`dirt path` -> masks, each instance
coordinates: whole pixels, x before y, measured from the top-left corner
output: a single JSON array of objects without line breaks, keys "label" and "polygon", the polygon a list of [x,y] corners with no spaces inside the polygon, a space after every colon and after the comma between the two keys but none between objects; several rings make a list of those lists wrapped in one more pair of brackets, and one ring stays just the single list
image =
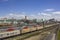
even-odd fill
[{"label": "dirt path", "polygon": [[36,35],[38,36],[34,36],[26,39],[24,40],[39,40],[41,37],[41,35]]}]

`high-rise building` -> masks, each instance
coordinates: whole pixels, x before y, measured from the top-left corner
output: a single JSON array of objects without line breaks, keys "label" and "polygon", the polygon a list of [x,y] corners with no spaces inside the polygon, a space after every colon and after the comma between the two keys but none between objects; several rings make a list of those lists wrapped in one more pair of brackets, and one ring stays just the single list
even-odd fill
[{"label": "high-rise building", "polygon": [[27,19],[27,16],[25,16],[25,19]]}]

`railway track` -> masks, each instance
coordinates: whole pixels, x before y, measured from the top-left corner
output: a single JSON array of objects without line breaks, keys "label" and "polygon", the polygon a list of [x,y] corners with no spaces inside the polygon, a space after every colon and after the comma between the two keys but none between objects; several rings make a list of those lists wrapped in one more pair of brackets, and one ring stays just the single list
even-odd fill
[{"label": "railway track", "polygon": [[27,38],[35,35],[38,34],[42,33],[42,32],[51,30],[55,28],[59,28],[57,26],[60,24],[56,24],[54,25],[49,27],[45,27],[45,28],[33,31],[22,34],[17,35],[5,38],[4,38],[1,40],[8,39],[13,39],[17,37],[17,39],[22,40],[22,39],[26,39]]}]

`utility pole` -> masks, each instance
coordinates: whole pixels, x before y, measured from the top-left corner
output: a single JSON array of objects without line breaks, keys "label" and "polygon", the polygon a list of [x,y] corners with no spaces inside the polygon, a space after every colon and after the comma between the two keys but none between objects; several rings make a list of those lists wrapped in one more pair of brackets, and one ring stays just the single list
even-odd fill
[{"label": "utility pole", "polygon": [[44,22],[42,18],[42,23],[44,29]]}]

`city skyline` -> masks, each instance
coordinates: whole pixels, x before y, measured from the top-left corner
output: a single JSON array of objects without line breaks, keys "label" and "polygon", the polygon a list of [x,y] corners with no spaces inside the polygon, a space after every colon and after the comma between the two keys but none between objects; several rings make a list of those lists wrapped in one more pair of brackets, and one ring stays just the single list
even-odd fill
[{"label": "city skyline", "polygon": [[60,7],[59,3],[60,5],[60,0],[0,0],[0,19],[2,17],[6,17],[11,18],[9,17],[20,18],[24,18],[24,16],[30,16],[28,17],[33,19],[34,18],[40,19],[43,18],[47,19],[54,18],[60,20]]}]

